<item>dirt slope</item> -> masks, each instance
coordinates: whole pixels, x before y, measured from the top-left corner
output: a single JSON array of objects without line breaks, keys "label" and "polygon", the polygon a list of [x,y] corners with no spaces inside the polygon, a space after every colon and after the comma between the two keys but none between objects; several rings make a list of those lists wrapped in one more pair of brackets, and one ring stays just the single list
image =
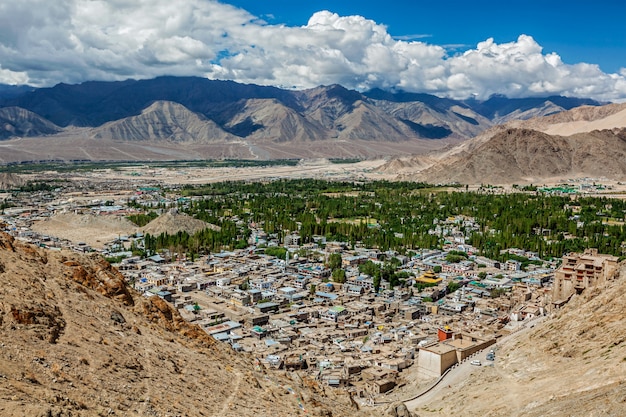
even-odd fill
[{"label": "dirt slope", "polygon": [[6,234],[0,232],[0,416],[235,416],[239,417],[316,415],[331,416],[361,415],[349,407],[347,398],[322,396],[314,382],[307,388],[281,374],[268,374],[256,369],[252,358],[234,354],[208,336],[201,329],[182,320],[179,314],[159,298],[144,298],[126,286],[121,275],[98,256],[87,257],[67,252],[50,252],[21,244]]},{"label": "dirt slope", "polygon": [[461,144],[428,154],[393,159],[380,169],[387,174],[397,173],[401,179],[424,181],[435,183],[458,182],[468,184],[488,183],[492,184],[535,183],[575,177],[606,177],[622,181],[626,175],[625,141],[626,121],[626,104],[612,104],[604,106],[585,106],[548,116],[525,120],[518,120],[494,127]]},{"label": "dirt slope", "polygon": [[102,248],[104,243],[115,239],[121,235],[129,235],[135,233],[139,228],[124,217],[110,216],[100,216],[89,214],[83,214],[63,213],[55,215],[48,219],[36,222],[30,227],[36,232],[70,240],[75,243],[80,242],[84,242],[93,247],[98,248]]},{"label": "dirt slope", "polygon": [[520,416],[531,417],[554,416],[626,416],[626,330],[624,326],[626,307],[626,266],[622,265],[618,279],[574,297],[568,304],[549,318],[518,338],[513,338],[497,350],[495,367],[481,366],[462,384],[444,389],[441,395],[430,403],[415,410],[421,416],[463,415],[468,416]]},{"label": "dirt slope", "polygon": [[459,182],[474,184],[478,183],[505,184],[524,182],[540,182],[545,179],[583,177],[606,177],[618,180],[626,179],[626,129],[596,131],[578,134],[566,137],[550,135],[535,130],[510,128],[498,133],[468,152],[462,152],[442,159],[436,164],[415,174],[410,178],[435,183]]},{"label": "dirt slope", "polygon": [[26,184],[26,182],[23,178],[16,174],[2,172],[4,173],[0,173],[0,190],[8,190],[19,187]]},{"label": "dirt slope", "polygon": [[185,231],[190,235],[208,228],[217,231],[221,230],[219,226],[213,225],[194,218],[184,213],[168,211],[152,221],[142,228],[142,232],[157,236],[164,232],[171,235],[178,233],[180,231]]}]

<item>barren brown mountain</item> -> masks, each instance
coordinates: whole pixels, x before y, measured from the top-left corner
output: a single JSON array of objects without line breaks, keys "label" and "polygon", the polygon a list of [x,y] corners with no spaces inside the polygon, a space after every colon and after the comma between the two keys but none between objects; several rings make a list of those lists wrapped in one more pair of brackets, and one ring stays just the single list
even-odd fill
[{"label": "barren brown mountain", "polygon": [[198,327],[188,323],[167,303],[157,297],[145,298],[127,287],[120,273],[98,256],[87,257],[68,252],[49,252],[19,243],[7,234],[0,233],[0,415],[5,416],[235,416],[239,417],[316,415],[325,416],[361,415],[344,395],[325,394],[316,382],[292,378],[289,374],[267,373],[255,366],[253,358],[231,352],[225,345],[219,344]]},{"label": "barren brown mountain", "polygon": [[131,141],[144,141],[148,140],[155,141],[166,140],[174,142],[192,142],[196,143],[235,140],[234,136],[226,132],[214,123],[201,115],[192,112],[180,104],[166,101],[157,101],[145,109],[138,115],[107,123],[94,129],[89,136],[98,139],[121,139]]},{"label": "barren brown mountain", "polygon": [[516,121],[492,128],[478,136],[457,146],[427,154],[391,161],[380,169],[388,173],[395,172],[405,179],[417,180],[438,183],[457,182],[469,184],[487,183],[496,184],[528,183],[579,177],[605,177],[618,180],[626,179],[626,104],[597,107],[582,107],[554,115],[523,121]]},{"label": "barren brown mountain", "polygon": [[614,131],[606,130],[577,134],[569,137],[553,136],[537,131],[525,129],[508,129],[497,134],[467,154],[460,154],[440,161],[413,178],[438,183],[456,182],[473,184],[480,183],[498,184],[523,183],[536,183],[547,179],[583,177],[606,177],[619,180],[626,178],[626,129]]},{"label": "barren brown mountain", "polygon": [[0,190],[9,190],[26,184],[26,180],[25,180],[20,176],[16,174],[10,173],[0,173]]},{"label": "barren brown mountain", "polygon": [[471,138],[498,123],[508,120],[548,114],[583,105],[598,105],[594,100],[562,97],[511,99],[500,96],[483,101],[442,98],[427,94],[375,90],[360,92],[337,85],[323,86],[300,91],[192,77],[160,77],[150,80],[129,80],[122,82],[88,82],[78,85],[60,84],[52,88],[28,89],[16,95],[0,96],[0,163],[53,161],[152,160],[228,159],[339,158],[366,158],[423,153]]},{"label": "barren brown mountain", "polygon": [[0,108],[0,139],[25,136],[43,136],[53,134],[60,132],[62,128],[32,112],[22,108],[12,106],[10,107]]}]

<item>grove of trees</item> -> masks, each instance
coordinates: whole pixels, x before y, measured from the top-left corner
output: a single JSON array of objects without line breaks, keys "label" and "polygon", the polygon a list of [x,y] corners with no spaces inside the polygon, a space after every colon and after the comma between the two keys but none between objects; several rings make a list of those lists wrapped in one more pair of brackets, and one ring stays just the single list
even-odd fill
[{"label": "grove of trees", "polygon": [[[191,236],[185,233],[172,235],[146,236],[146,247],[152,251],[162,248],[179,248],[183,251],[194,253],[246,247],[252,224],[281,240],[288,233],[298,231],[303,243],[311,242],[315,236],[323,236],[330,241],[334,240],[386,250],[392,249],[404,254],[423,248],[437,248],[442,246],[444,236],[433,232],[435,224],[440,224],[451,216],[463,215],[474,219],[478,227],[475,231],[458,226],[467,231],[469,242],[485,256],[502,261],[513,258],[508,254],[501,254],[502,249],[514,247],[537,252],[541,258],[559,257],[568,252],[594,247],[605,253],[622,256],[626,234],[625,225],[626,201],[604,197],[560,196],[544,195],[538,192],[514,193],[497,195],[439,188],[420,183],[400,182],[333,182],[310,179],[269,181],[268,183],[226,182],[193,187],[187,185],[182,191],[183,195],[194,198],[184,204],[180,203],[179,209],[199,219],[221,226],[221,231],[205,230]],[[461,261],[465,255],[453,252],[449,261]]]}]

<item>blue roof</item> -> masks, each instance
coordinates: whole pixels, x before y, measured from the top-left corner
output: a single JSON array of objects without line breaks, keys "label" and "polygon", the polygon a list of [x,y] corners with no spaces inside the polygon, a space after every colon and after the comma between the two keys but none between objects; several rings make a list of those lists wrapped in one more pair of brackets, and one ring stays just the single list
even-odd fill
[{"label": "blue roof", "polygon": [[319,291],[318,290],[315,294],[316,296],[324,298],[327,298],[333,300],[335,300],[339,297],[337,296],[339,295],[330,293]]},{"label": "blue roof", "polygon": [[279,343],[272,339],[266,339],[265,342],[266,346],[270,347],[271,346],[278,345]]}]

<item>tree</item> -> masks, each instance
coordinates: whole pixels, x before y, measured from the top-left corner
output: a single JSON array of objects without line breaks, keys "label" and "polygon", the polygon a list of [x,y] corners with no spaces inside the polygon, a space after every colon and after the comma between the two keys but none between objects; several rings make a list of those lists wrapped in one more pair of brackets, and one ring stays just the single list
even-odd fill
[{"label": "tree", "polygon": [[343,283],[342,284],[346,282],[345,270],[339,268],[332,271],[332,278],[334,282],[341,283]]},{"label": "tree", "polygon": [[435,267],[434,265],[433,272],[437,274],[442,272],[442,267],[440,265],[436,265]]},{"label": "tree", "polygon": [[458,282],[454,281],[450,281],[447,286],[447,290],[448,294],[454,293],[456,291],[460,288],[460,284]]},{"label": "tree", "polygon": [[481,279],[481,280],[486,278],[487,277],[487,273],[484,271],[482,271],[478,273],[478,278]]},{"label": "tree", "polygon": [[376,276],[375,275],[380,273],[380,269],[375,263],[370,260],[369,260],[364,263],[359,265],[358,268],[360,273],[368,275],[372,277]]},{"label": "tree", "polygon": [[342,258],[341,254],[338,253],[334,253],[329,256],[329,266],[333,271],[341,267],[342,263]]},{"label": "tree", "polygon": [[378,293],[378,292],[380,288],[381,279],[380,274],[378,274],[373,277],[373,284],[375,292]]}]

